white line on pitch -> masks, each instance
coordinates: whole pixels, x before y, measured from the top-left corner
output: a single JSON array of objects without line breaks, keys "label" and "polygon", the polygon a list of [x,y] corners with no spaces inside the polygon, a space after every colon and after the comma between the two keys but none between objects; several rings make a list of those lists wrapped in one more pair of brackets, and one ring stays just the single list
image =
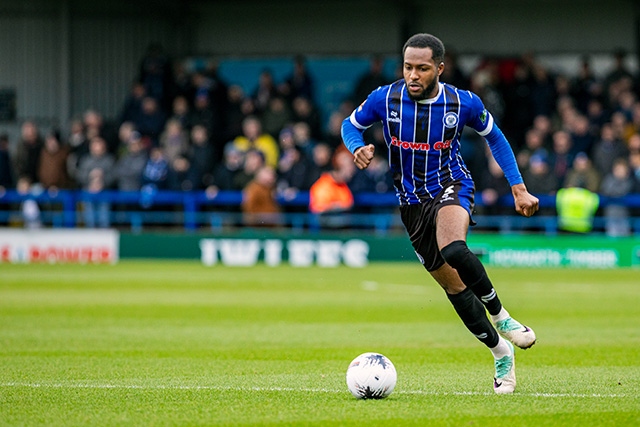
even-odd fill
[{"label": "white line on pitch", "polygon": [[[151,390],[202,390],[280,392],[338,393],[349,393],[345,390],[314,388],[272,387],[240,387],[205,385],[146,385],[124,384],[103,384],[81,383],[34,383],[9,382],[0,383],[0,387],[33,388],[105,389],[128,389]],[[518,396],[552,398],[629,398],[636,399],[640,397],[621,394],[577,393],[546,393],[524,392],[514,394]],[[423,395],[436,396],[491,396],[495,393],[487,392],[472,392],[468,391],[458,392],[440,392],[424,390],[396,390],[395,394]]]}]

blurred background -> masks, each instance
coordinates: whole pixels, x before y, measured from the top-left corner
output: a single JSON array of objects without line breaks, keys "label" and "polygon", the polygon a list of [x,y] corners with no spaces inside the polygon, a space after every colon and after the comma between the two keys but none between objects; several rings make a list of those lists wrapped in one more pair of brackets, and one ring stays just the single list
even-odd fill
[{"label": "blurred background", "polygon": [[[463,155],[477,182],[477,230],[502,233],[526,231],[545,234],[602,234],[627,237],[640,233],[640,87],[638,57],[640,46],[640,6],[637,1],[547,0],[356,1],[161,0],[152,1],[0,0],[0,225],[15,228],[115,228],[137,232],[151,228],[223,231],[249,226],[301,231],[362,229],[379,234],[401,230],[392,186],[386,173],[385,145],[376,126],[366,132],[367,141],[377,145],[382,156],[365,172],[357,171],[344,159],[338,125],[376,87],[401,78],[400,53],[404,41],[415,32],[430,32],[442,39],[447,49],[446,68],[441,80],[478,93],[509,139],[530,191],[542,198],[542,208],[537,218],[525,221],[514,216],[509,189],[482,141],[474,134],[463,135]],[[354,199],[341,206],[314,206],[312,186],[326,173],[339,175]]]}]

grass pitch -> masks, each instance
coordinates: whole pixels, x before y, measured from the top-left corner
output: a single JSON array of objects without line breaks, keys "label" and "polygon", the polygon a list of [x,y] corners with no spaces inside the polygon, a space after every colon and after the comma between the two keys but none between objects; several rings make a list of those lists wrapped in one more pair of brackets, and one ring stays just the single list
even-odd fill
[{"label": "grass pitch", "polygon": [[[640,426],[640,272],[636,270],[573,270],[493,269],[489,272],[504,304],[516,318],[534,328],[540,340],[531,350],[516,352],[518,386],[515,395],[495,396],[492,390],[493,363],[490,352],[468,333],[438,286],[417,263],[375,264],[363,269],[331,269],[258,266],[254,268],[205,267],[195,262],[123,262],[114,266],[31,265],[0,265],[0,425],[73,425],[110,426],[282,425],[575,426]],[[398,386],[389,398],[379,401],[355,401],[345,386],[345,371],[351,359],[367,350],[387,354],[398,370]]]}]

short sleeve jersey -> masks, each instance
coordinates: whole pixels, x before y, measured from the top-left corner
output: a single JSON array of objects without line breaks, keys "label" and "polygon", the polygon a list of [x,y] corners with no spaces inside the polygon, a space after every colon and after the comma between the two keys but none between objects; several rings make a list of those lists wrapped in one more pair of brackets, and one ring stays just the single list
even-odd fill
[{"label": "short sleeve jersey", "polygon": [[482,136],[487,135],[493,129],[494,121],[477,94],[440,82],[437,97],[416,101],[409,98],[404,80],[401,79],[389,85],[379,87],[350,115],[349,122],[362,131],[377,122],[382,122],[385,141],[387,145],[390,169],[401,205],[413,204],[432,199],[450,182],[455,180],[466,181],[468,185],[473,185],[471,175],[464,162],[460,153],[460,137],[465,126],[469,126]]}]

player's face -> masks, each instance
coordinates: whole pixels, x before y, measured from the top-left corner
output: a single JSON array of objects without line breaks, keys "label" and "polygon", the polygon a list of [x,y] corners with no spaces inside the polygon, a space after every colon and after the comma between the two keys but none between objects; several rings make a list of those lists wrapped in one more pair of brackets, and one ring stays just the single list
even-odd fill
[{"label": "player's face", "polygon": [[408,47],[405,51],[404,56],[403,75],[408,91],[409,97],[414,100],[419,100],[431,98],[437,95],[437,85],[439,80],[439,76],[445,68],[443,63],[436,64],[432,57],[432,50],[429,48],[422,48]]}]

